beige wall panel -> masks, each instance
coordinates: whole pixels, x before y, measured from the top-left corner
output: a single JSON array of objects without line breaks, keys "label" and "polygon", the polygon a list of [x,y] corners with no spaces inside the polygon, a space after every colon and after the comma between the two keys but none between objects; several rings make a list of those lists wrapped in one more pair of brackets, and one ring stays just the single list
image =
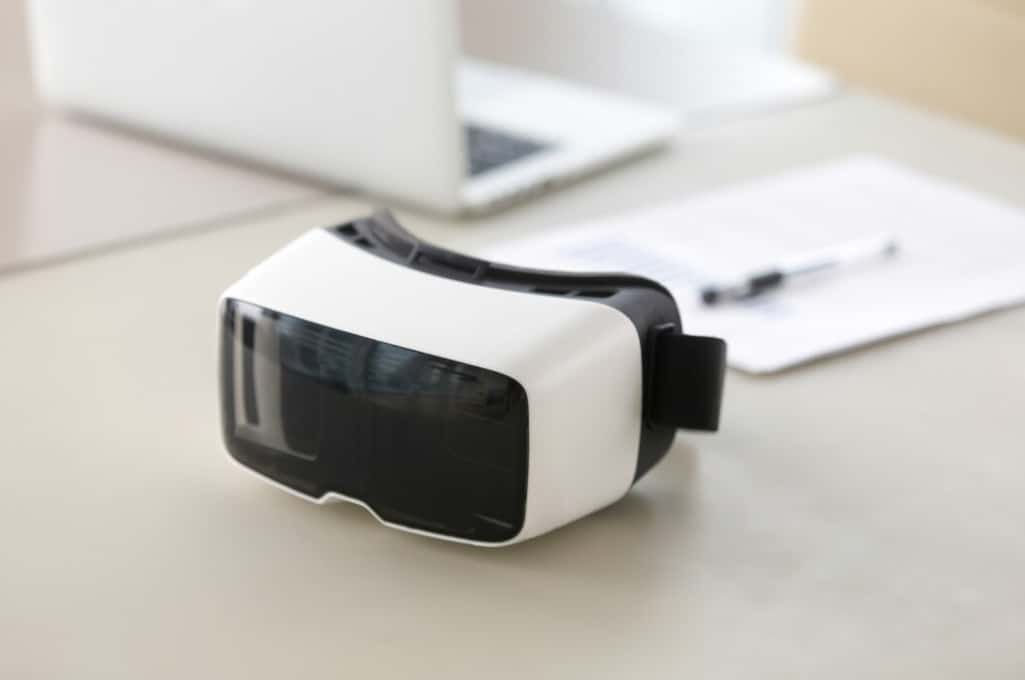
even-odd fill
[{"label": "beige wall panel", "polygon": [[846,80],[1025,140],[1025,0],[805,0],[797,41],[800,55],[830,68]]}]

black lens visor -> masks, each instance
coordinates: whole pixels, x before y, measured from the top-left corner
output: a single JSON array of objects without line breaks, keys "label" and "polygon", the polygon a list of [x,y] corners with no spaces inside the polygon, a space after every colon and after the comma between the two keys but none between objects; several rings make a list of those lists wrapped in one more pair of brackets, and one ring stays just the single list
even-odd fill
[{"label": "black lens visor", "polygon": [[523,526],[527,475],[527,397],[520,383],[502,374],[327,327],[250,304],[229,300],[224,308],[221,330],[221,395],[225,444],[239,462],[301,493],[316,498],[332,491],[365,503],[384,520],[417,529],[483,542],[501,542],[515,537]]}]

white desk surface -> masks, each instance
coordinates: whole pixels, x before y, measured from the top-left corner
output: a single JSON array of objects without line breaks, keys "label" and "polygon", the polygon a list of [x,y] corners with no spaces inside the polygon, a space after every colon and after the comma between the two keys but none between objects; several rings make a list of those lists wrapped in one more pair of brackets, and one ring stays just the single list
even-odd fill
[{"label": "white desk surface", "polygon": [[[668,458],[622,502],[581,522],[520,546],[498,550],[462,547],[384,529],[356,506],[317,507],[266,486],[229,463],[219,438],[215,377],[215,302],[221,290],[248,267],[300,232],[365,212],[364,201],[326,195],[275,215],[237,220],[219,228],[0,277],[0,678],[529,678],[533,677],[782,678],[1022,678],[1025,667],[1025,309],[1012,310],[896,340],[770,378],[729,375],[722,432],[713,436],[682,435]],[[442,243],[471,248],[507,235],[678,197],[736,180],[854,151],[875,151],[1025,205],[1025,147],[865,95],[847,94],[820,105],[696,131],[671,150],[490,219],[465,224],[403,213],[411,229]]]}]

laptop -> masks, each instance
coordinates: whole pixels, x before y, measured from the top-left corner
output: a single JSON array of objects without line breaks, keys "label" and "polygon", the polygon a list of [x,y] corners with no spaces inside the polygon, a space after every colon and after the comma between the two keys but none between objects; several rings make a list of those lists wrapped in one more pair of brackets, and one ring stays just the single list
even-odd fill
[{"label": "laptop", "polygon": [[466,60],[460,56],[458,3],[454,0],[289,0],[30,0],[29,13],[36,79],[41,95],[58,107],[193,146],[383,198],[451,214],[481,214],[540,193],[663,144],[675,136],[675,112],[642,101],[510,67]]}]

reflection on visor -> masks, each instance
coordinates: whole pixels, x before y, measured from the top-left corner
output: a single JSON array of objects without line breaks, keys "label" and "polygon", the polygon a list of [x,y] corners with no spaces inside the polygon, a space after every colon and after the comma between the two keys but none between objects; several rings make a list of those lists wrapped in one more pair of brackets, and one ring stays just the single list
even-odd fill
[{"label": "reflection on visor", "polygon": [[318,497],[329,491],[364,501],[384,519],[407,526],[483,541],[503,541],[516,535],[522,525],[526,489],[527,411],[525,392],[517,382],[498,373],[326,327],[244,303],[228,302],[223,327],[222,387],[228,448],[239,461],[301,492]]}]

